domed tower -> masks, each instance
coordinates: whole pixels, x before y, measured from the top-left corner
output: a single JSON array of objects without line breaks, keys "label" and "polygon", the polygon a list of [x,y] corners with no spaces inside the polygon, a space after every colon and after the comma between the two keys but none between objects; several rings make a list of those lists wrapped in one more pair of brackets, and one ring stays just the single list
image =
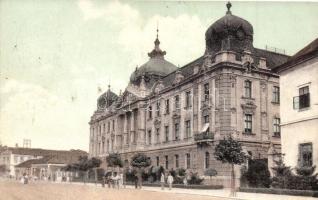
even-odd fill
[{"label": "domed tower", "polygon": [[97,106],[98,110],[104,109],[110,107],[118,98],[118,97],[115,93],[111,91],[110,86],[109,84],[108,86],[108,90],[99,97],[97,101]]},{"label": "domed tower", "polygon": [[229,1],[227,4],[227,10],[226,15],[218,20],[210,26],[207,30],[205,34],[206,46],[206,50],[205,54],[213,55],[217,52],[224,50],[229,50],[237,52],[248,51],[253,52],[253,28],[251,24],[247,21],[243,19],[232,14],[230,10],[232,5]]},{"label": "domed tower", "polygon": [[154,83],[161,78],[174,71],[178,68],[173,64],[165,60],[164,56],[166,55],[166,51],[162,51],[159,46],[160,42],[158,38],[158,28],[157,30],[157,34],[156,39],[154,42],[155,46],[153,50],[147,54],[150,58],[149,61],[144,64],[135,70],[131,75],[130,79],[130,83],[136,86],[144,85],[145,83],[146,88],[151,88]]}]

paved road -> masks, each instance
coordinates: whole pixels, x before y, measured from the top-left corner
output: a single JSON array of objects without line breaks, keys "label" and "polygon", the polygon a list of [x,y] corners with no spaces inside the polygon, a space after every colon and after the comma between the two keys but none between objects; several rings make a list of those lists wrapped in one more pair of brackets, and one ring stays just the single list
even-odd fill
[{"label": "paved road", "polygon": [[74,184],[56,184],[44,182],[35,182],[25,185],[18,182],[8,181],[0,181],[0,200],[92,200],[90,199],[97,200],[223,200],[227,198],[205,196],[184,194],[166,193],[152,191],[142,190],[136,190],[131,188],[121,189],[120,190],[114,189],[103,188],[90,185]]},{"label": "paved road", "polygon": [[130,186],[125,189],[113,189],[103,188],[99,185],[78,183],[60,183],[38,182],[31,182],[30,184],[24,185],[16,181],[4,180],[0,180],[0,200],[88,200],[92,199],[97,200],[227,200],[231,199],[246,200],[316,200],[316,198],[308,197],[302,197],[282,195],[262,194],[246,193],[238,192],[236,198],[229,198],[229,190],[200,190],[182,189],[174,188],[171,190],[166,189],[162,191],[159,187],[145,187],[141,190],[137,190]]}]

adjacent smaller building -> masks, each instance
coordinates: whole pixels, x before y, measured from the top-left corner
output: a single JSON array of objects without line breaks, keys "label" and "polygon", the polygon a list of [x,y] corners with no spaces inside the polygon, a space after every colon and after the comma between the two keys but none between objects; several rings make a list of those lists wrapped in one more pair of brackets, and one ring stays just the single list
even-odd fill
[{"label": "adjacent smaller building", "polygon": [[280,86],[281,90],[280,97],[281,101],[280,110],[281,121],[280,123],[281,129],[282,151],[284,155],[284,160],[287,165],[293,167],[303,167],[315,165],[318,166],[318,38],[291,57],[286,63],[279,66],[274,70],[280,74]]},{"label": "adjacent smaller building", "polygon": [[[70,151],[62,150],[51,150],[36,148],[31,148],[9,147],[3,147],[0,152],[0,165],[4,166],[6,170],[4,175],[17,178],[25,172],[30,175],[33,174],[40,178],[42,174],[41,175],[41,170],[45,172],[47,178],[51,172],[54,172],[54,166],[58,166],[58,168],[65,166],[67,164],[77,162],[80,156],[88,156],[87,152],[80,150],[68,150]],[[33,166],[33,168],[30,167]]]}]

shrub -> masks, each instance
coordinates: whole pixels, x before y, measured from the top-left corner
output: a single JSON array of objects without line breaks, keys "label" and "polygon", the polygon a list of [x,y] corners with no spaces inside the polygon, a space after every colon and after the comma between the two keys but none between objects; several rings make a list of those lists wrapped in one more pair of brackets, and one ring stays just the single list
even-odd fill
[{"label": "shrub", "polygon": [[193,185],[200,185],[204,179],[200,178],[197,173],[193,173],[192,175],[191,173],[190,180],[188,180],[188,184]]},{"label": "shrub", "polygon": [[249,187],[253,187],[260,188],[258,187],[265,188],[269,188],[271,183],[270,172],[269,173],[267,162],[264,160],[250,160],[249,167],[245,175]]},{"label": "shrub", "polygon": [[314,173],[316,166],[312,166],[310,167],[304,167],[296,168],[296,174],[295,181],[297,184],[297,188],[295,189],[302,190],[318,190],[318,183],[317,174],[314,174]]},{"label": "shrub", "polygon": [[294,189],[295,187],[294,181],[294,177],[291,171],[290,167],[286,166],[281,159],[279,161],[275,161],[276,166],[272,168],[273,170],[274,176],[271,181],[272,181],[271,186],[275,188],[290,189]]},{"label": "shrub", "polygon": [[186,176],[186,170],[184,168],[180,168],[176,170],[177,175],[182,177]]}]

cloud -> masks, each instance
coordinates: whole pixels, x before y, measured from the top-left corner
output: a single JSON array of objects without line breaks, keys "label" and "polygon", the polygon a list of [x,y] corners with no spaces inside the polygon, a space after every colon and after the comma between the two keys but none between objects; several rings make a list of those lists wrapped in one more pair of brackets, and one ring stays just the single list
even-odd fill
[{"label": "cloud", "polygon": [[[36,147],[49,148],[57,148],[64,149],[71,146],[85,149],[88,142],[86,137],[82,133],[88,133],[84,130],[88,128],[86,119],[81,113],[88,114],[84,112],[78,112],[78,106],[73,104],[69,101],[53,94],[41,86],[16,80],[9,80],[0,87],[0,94],[2,98],[6,96],[7,100],[1,105],[0,120],[0,138],[3,144],[7,144],[11,145],[17,143],[21,143],[23,138],[28,138],[32,140],[32,144]],[[77,120],[78,117],[83,120]],[[79,137],[79,132],[82,135]]]},{"label": "cloud", "polygon": [[177,65],[181,66],[188,63],[202,55],[204,51],[204,33],[206,29],[205,25],[200,20],[198,16],[194,15],[181,14],[175,17],[167,16],[155,15],[149,18],[144,18],[137,10],[126,4],[115,1],[101,5],[95,5],[92,1],[86,0],[80,0],[78,4],[85,20],[90,20],[103,19],[111,26],[116,26],[119,31],[115,40],[124,52],[124,56],[129,57],[131,61],[127,64],[131,71],[133,71],[136,65],[140,66],[148,60],[147,53],[153,49],[156,32],[156,26],[159,22],[159,35],[161,43],[161,48],[167,52],[166,60],[167,59]]}]

